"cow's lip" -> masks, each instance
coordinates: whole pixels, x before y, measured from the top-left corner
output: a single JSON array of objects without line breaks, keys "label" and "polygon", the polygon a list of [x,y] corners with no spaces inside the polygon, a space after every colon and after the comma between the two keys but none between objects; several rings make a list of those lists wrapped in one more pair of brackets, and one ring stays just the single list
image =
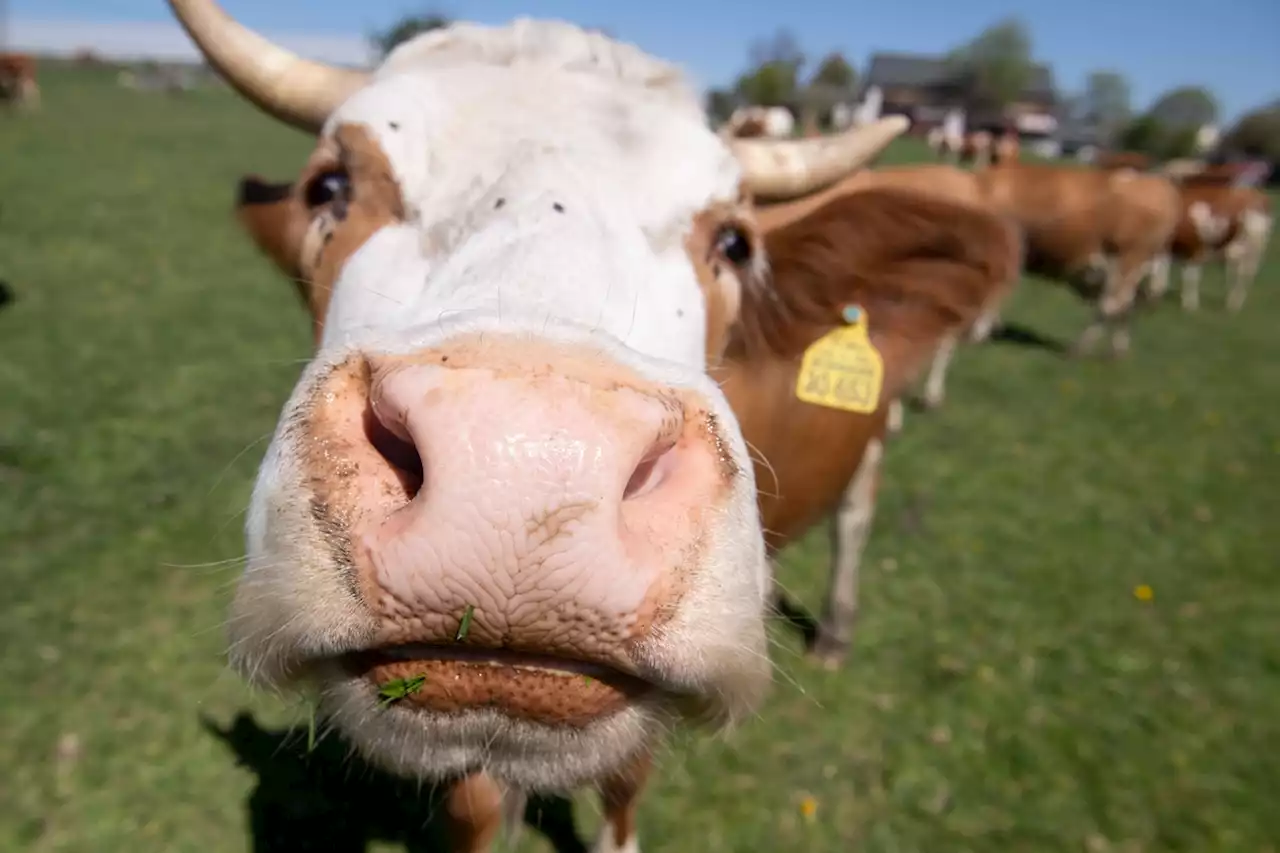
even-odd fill
[{"label": "cow's lip", "polygon": [[[652,682],[603,663],[476,646],[419,644],[415,643],[374,648],[345,655],[343,661],[350,674],[367,682],[371,694],[384,703],[422,711],[452,714],[491,708],[509,717],[550,725],[581,727],[625,709],[644,696],[666,691]],[[401,692],[394,691],[389,701],[383,689],[398,681]],[[416,680],[412,692],[401,694],[408,678]]]},{"label": "cow's lip", "polygon": [[455,662],[478,666],[500,666],[559,675],[595,678],[604,681],[627,681],[652,687],[657,686],[640,677],[599,662],[549,655],[542,655],[504,648],[487,648],[475,646],[422,643],[407,643],[378,647],[349,653],[344,657],[357,667],[397,661],[406,662]]}]

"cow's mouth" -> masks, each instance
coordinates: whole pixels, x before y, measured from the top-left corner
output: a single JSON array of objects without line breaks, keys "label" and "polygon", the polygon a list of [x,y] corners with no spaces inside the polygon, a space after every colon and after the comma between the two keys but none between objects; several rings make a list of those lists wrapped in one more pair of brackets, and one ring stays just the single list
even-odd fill
[{"label": "cow's mouth", "polygon": [[407,707],[443,713],[458,713],[489,708],[510,717],[550,725],[581,727],[624,709],[659,688],[635,676],[598,663],[500,650],[438,646],[427,644],[407,644],[351,653],[343,661],[350,672],[368,682],[370,691],[382,707]]}]

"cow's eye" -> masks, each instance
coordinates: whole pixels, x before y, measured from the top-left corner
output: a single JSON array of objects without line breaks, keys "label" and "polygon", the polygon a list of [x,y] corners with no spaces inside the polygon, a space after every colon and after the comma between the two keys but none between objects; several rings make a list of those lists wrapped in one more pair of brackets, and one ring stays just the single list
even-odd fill
[{"label": "cow's eye", "polygon": [[721,228],[716,236],[715,249],[727,260],[736,266],[742,266],[751,260],[753,249],[750,238],[742,228],[735,225],[728,225]]},{"label": "cow's eye", "polygon": [[350,178],[344,169],[331,169],[318,174],[310,180],[306,187],[305,194],[305,202],[309,208],[316,208],[348,200],[350,191]]}]

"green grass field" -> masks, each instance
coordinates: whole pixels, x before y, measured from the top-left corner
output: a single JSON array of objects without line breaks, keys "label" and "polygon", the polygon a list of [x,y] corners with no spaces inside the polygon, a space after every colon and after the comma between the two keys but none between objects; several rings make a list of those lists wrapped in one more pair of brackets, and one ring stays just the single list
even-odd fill
[{"label": "green grass field", "polygon": [[[1050,351],[998,342],[961,351],[944,410],[912,416],[892,448],[862,582],[863,606],[855,650],[842,672],[823,672],[800,659],[795,635],[775,626],[776,689],[757,720],[721,739],[679,738],[640,813],[645,851],[921,851],[1275,853],[1280,842],[1280,261],[1277,245],[1242,314],[1225,315],[1217,272],[1209,273],[1201,314],[1184,315],[1174,301],[1139,319],[1128,360],[1071,362]],[[246,171],[290,178],[303,163],[309,140],[272,124],[222,90],[174,98],[117,89],[109,78],[49,72],[40,115],[0,118],[0,274],[17,296],[0,317],[0,851],[294,851],[429,848],[421,837],[432,806],[353,763],[332,740],[307,759],[305,711],[278,698],[253,694],[224,668],[221,623],[242,552],[241,517],[267,436],[309,350],[309,326],[293,292],[237,230],[230,212],[235,180]],[[1085,307],[1059,288],[1033,280],[1017,296],[1005,320],[1059,340],[1071,340],[1087,318]],[[813,610],[820,604],[827,552],[823,530],[786,554],[783,582]],[[599,810],[584,798],[578,820],[590,830]],[[243,711],[234,737],[212,731]],[[551,849],[530,834],[521,849]]]}]

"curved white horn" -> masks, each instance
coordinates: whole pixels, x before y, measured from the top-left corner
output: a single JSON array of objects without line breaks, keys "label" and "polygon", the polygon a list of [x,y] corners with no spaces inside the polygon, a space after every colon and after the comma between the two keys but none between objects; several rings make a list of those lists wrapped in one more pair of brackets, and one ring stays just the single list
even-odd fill
[{"label": "curved white horn", "polygon": [[370,79],[368,73],[331,66],[304,59],[246,28],[227,15],[214,0],[169,0],[169,4],[183,27],[213,67],[238,91],[265,112],[293,126],[312,132],[318,131],[332,110]]},{"label": "curved white horn", "polygon": [[867,163],[910,126],[910,119],[896,115],[883,118],[871,124],[832,136],[790,141],[773,141],[742,139],[731,142],[731,146],[743,170],[748,187],[756,198],[769,201],[779,201],[809,194],[834,182]]}]

